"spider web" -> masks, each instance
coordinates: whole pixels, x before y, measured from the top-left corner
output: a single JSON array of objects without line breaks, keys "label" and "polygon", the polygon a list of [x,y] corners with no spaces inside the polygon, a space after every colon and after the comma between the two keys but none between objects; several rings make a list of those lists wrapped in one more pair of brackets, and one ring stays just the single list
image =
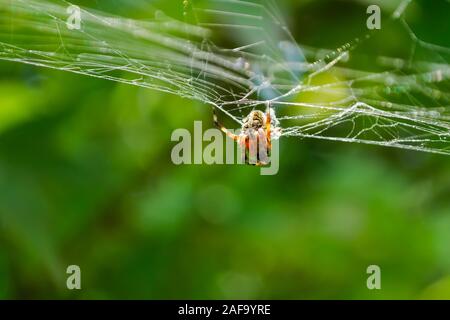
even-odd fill
[{"label": "spider web", "polygon": [[184,19],[172,19],[143,0],[132,1],[134,7],[152,13],[152,19],[129,19],[122,16],[124,5],[120,0],[121,16],[100,9],[82,8],[82,24],[80,30],[70,30],[66,25],[70,3],[62,0],[0,0],[0,59],[56,69],[163,91],[198,100],[218,108],[238,125],[252,109],[264,109],[269,101],[276,113],[284,136],[288,136],[380,145],[450,155],[449,57],[450,51],[448,47],[420,40],[404,16],[413,0],[401,1],[389,22],[382,29],[395,28],[402,31],[410,44],[403,56],[384,55],[380,47],[377,54],[363,49],[376,39],[383,36],[383,31],[367,32],[356,38],[335,49],[318,48],[297,44],[283,19],[283,15],[273,0],[236,0],[180,1],[180,11],[184,12]]}]

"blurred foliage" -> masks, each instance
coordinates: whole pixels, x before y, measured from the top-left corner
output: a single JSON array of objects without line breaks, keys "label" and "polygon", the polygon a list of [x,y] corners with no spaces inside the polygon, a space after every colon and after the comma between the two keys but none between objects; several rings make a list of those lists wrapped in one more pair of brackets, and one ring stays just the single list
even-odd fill
[{"label": "blurred foliage", "polygon": [[[450,298],[450,162],[446,157],[392,149],[289,138],[281,140],[281,170],[277,176],[260,176],[257,168],[238,166],[174,166],[170,160],[171,134],[176,127],[192,130],[195,119],[212,126],[210,107],[173,96],[120,84],[16,64],[0,62],[0,298],[168,299],[235,298],[315,299]],[[355,32],[351,22],[365,16],[365,2],[299,1],[283,1],[294,33],[302,42],[333,47],[351,39]],[[72,264],[81,266],[83,291],[72,292],[65,289],[66,267]],[[382,291],[369,291],[366,287],[366,267],[372,264],[380,265],[382,272]],[[180,10],[181,2],[165,1],[166,11],[175,15]],[[448,39],[448,29],[434,30],[435,37]],[[111,10],[121,8],[112,0]]]}]

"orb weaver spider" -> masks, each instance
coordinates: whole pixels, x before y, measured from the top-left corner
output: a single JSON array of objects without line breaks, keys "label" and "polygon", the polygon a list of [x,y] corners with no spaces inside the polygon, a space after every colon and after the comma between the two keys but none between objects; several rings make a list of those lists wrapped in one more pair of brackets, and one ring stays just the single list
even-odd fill
[{"label": "orb weaver spider", "polygon": [[275,116],[274,111],[268,102],[267,108],[265,113],[259,110],[254,110],[250,112],[248,116],[243,119],[241,130],[238,136],[226,128],[219,122],[216,110],[216,108],[213,108],[213,119],[216,126],[229,137],[238,143],[241,148],[242,161],[246,164],[258,166],[265,166],[270,164],[270,157],[272,149],[272,140],[280,138],[281,132],[281,128],[279,128],[279,123]]}]

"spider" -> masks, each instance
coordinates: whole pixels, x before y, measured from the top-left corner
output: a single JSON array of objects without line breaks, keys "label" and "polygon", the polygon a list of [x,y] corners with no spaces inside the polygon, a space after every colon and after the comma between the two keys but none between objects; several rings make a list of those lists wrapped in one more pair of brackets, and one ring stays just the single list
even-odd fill
[{"label": "spider", "polygon": [[270,164],[270,157],[272,149],[272,139],[278,139],[281,133],[281,129],[278,127],[279,123],[271,106],[268,103],[266,113],[259,110],[252,110],[249,115],[243,119],[241,130],[239,135],[234,134],[220,123],[217,116],[216,108],[213,108],[213,118],[216,126],[229,137],[238,143],[242,151],[242,159],[244,163],[257,166],[265,166]]}]

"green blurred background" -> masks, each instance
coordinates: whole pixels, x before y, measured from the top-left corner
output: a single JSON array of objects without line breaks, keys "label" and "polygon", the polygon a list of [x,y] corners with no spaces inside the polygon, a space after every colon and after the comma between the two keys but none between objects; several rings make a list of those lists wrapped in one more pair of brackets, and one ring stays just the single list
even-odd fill
[{"label": "green blurred background", "polygon": [[[212,126],[210,107],[178,97],[121,84],[17,64],[0,62],[0,298],[150,299],[355,299],[450,298],[450,164],[449,157],[376,147],[288,138],[281,139],[280,172],[275,176],[261,176],[257,168],[242,166],[174,166],[170,159],[172,131],[178,128],[192,129],[195,119]],[[367,1],[292,1],[281,4],[297,39],[309,45],[337,47],[360,33],[354,21],[364,21]],[[82,269],[82,291],[69,291],[66,287],[66,268],[74,263]],[[372,264],[380,265],[382,274],[382,290],[368,291],[366,268]],[[181,1],[162,2],[167,13],[176,16],[182,12]],[[449,41],[448,29],[433,29],[431,40]],[[427,25],[418,6],[412,23]],[[395,7],[391,1],[368,1],[380,4],[387,13]],[[439,15],[429,3],[429,13]]]}]

